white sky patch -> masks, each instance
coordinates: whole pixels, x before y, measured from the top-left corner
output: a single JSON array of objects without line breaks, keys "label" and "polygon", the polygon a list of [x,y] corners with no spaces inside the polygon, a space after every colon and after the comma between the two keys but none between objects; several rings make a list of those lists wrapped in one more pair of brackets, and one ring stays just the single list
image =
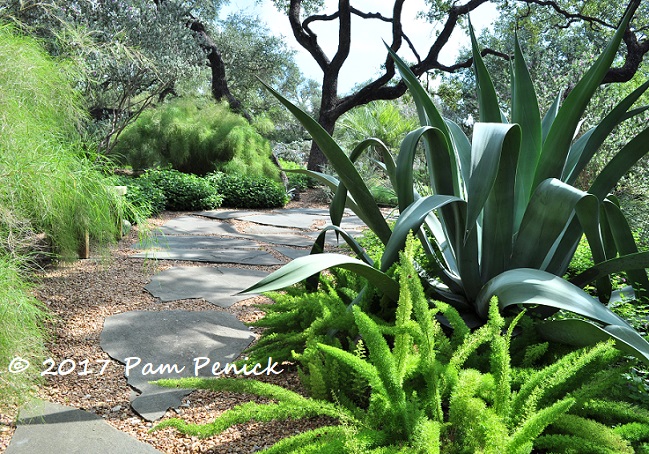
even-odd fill
[{"label": "white sky patch", "polygon": [[[349,92],[355,85],[371,80],[378,75],[385,60],[384,40],[389,44],[392,38],[390,24],[376,19],[368,20],[352,16],[352,47],[348,58],[342,68],[339,80],[339,93]],[[265,0],[259,4],[252,0],[231,0],[230,5],[223,9],[223,15],[238,11],[258,16],[274,34],[283,36],[288,46],[296,50],[296,62],[306,77],[322,81],[322,71],[308,52],[299,45],[293,36],[288,19],[285,15],[277,11],[270,0]],[[426,55],[441,26],[432,24],[417,18],[417,13],[425,9],[424,0],[405,1],[402,17],[404,32],[411,40],[422,58]],[[318,41],[327,55],[332,58],[337,48],[338,40],[338,21],[312,23],[312,29],[318,36]],[[441,63],[453,64],[461,48],[469,45],[468,35],[459,26],[455,30],[440,56]],[[485,27],[489,27],[497,18],[496,6],[488,2],[479,7],[472,13],[471,18],[477,34]],[[392,1],[355,0],[352,5],[363,12],[379,12],[390,18],[392,5]],[[408,49],[408,45],[404,42],[399,53],[405,60],[415,62],[415,57]],[[332,7],[324,12],[331,13],[338,4],[332,0],[327,0],[326,4]]]}]

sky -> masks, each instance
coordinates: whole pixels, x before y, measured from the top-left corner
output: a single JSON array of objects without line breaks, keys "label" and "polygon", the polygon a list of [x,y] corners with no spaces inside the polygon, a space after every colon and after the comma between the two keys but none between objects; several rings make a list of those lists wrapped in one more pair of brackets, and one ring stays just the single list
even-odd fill
[{"label": "sky", "polygon": [[[365,20],[352,16],[352,47],[350,54],[341,71],[339,82],[339,93],[349,92],[356,84],[362,83],[377,75],[385,57],[384,41],[391,42],[391,34],[390,25],[378,20]],[[287,16],[277,11],[270,0],[257,1],[253,0],[230,0],[230,4],[222,10],[223,16],[239,11],[258,16],[275,35],[284,36],[286,44],[297,52],[295,58],[297,63],[305,77],[321,81],[322,72],[311,56],[296,41],[292,34]],[[404,3],[403,24],[405,33],[414,43],[420,54],[425,54],[436,34],[435,26],[417,17],[417,13],[425,8],[425,0],[409,0]],[[312,28],[319,38],[320,44],[331,59],[337,46],[337,21],[314,24]],[[469,40],[465,33],[457,27],[440,59],[442,63],[449,64],[454,63],[460,48],[469,46]],[[485,3],[477,8],[471,15],[471,20],[478,33],[482,28],[490,26],[497,16],[495,6],[490,3]],[[351,5],[364,12],[379,12],[391,18],[392,1],[382,0],[354,0]],[[405,42],[399,54],[406,59],[413,60],[413,54],[407,51]],[[333,0],[325,0],[325,5],[332,5],[331,12],[338,2]]]}]

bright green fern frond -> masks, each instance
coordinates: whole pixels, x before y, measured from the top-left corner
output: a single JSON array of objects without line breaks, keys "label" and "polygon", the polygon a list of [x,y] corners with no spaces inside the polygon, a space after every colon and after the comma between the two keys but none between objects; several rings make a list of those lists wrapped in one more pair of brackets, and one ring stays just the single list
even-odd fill
[{"label": "bright green fern frond", "polygon": [[346,428],[339,426],[325,426],[284,439],[275,444],[271,447],[259,452],[262,454],[338,454],[344,451],[344,440],[346,436]]},{"label": "bright green fern frond", "polygon": [[513,434],[505,452],[518,452],[522,447],[526,447],[540,435],[546,427],[553,423],[559,416],[566,413],[574,404],[574,399],[569,398],[565,398],[548,407],[542,409],[531,414],[517,430]]},{"label": "bright green fern frond", "polygon": [[578,373],[583,371],[589,364],[606,357],[613,350],[612,341],[598,344],[592,348],[579,350],[565,355],[555,362],[530,376],[520,389],[511,406],[511,414],[515,423],[528,418],[534,413],[543,399],[552,391],[564,385]]},{"label": "bright green fern frond", "polygon": [[630,444],[614,431],[608,427],[595,421],[570,414],[564,414],[557,418],[555,423],[552,424],[552,430],[561,433],[581,437],[588,439],[590,449],[596,449],[591,446],[597,446],[597,450],[592,450],[588,452],[604,452],[622,454],[632,454],[634,451]]}]

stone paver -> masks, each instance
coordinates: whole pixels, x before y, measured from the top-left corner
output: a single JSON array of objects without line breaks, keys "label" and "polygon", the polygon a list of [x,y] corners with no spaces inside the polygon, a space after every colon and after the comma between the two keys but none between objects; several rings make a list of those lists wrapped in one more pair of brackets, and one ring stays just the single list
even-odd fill
[{"label": "stone paver", "polygon": [[[167,409],[180,406],[182,398],[191,390],[176,390],[159,387],[148,382],[163,378],[175,378],[199,376],[210,378],[212,365],[217,361],[223,365],[236,359],[255,337],[252,332],[231,314],[215,311],[134,311],[106,317],[100,339],[101,347],[113,358],[123,363],[126,377],[130,386],[142,393],[131,402],[132,409],[147,420],[156,420],[162,417]],[[207,359],[210,363],[204,368],[195,369]]]},{"label": "stone paver", "polygon": [[113,454],[117,453],[140,454],[155,454],[160,452],[149,445],[141,442],[131,436],[112,427],[96,414],[70,407],[44,401],[32,401],[20,411],[17,428],[7,449],[5,454]]},{"label": "stone paver", "polygon": [[259,243],[251,239],[235,238],[224,238],[212,236],[186,235],[154,235],[150,237],[138,242],[131,246],[132,249],[144,250],[187,249],[259,249]]},{"label": "stone paver", "polygon": [[233,236],[239,236],[239,232],[230,224],[209,219],[193,216],[182,216],[169,221],[158,230],[162,233],[168,235],[210,235]]},{"label": "stone paver", "polygon": [[242,264],[259,266],[278,265],[283,263],[264,250],[237,249],[219,249],[215,250],[201,249],[170,249],[159,251],[151,250],[131,255],[132,258],[137,258],[161,260],[176,260],[215,263],[230,264]]},{"label": "stone paver", "polygon": [[157,274],[144,288],[154,296],[164,301],[170,301],[197,298],[202,298],[220,307],[228,307],[239,301],[250,298],[250,295],[237,295],[235,294],[254,284],[266,276],[267,272],[249,269],[233,268],[198,267],[174,267]]}]

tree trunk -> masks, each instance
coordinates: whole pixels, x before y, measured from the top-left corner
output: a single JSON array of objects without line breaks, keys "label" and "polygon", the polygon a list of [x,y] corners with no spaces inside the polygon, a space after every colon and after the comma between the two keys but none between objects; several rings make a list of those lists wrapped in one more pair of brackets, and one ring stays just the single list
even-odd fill
[{"label": "tree trunk", "polygon": [[218,101],[223,99],[227,100],[231,110],[243,116],[248,122],[252,122],[252,118],[245,110],[241,102],[231,93],[227,84],[225,64],[219,51],[216,45],[209,35],[203,23],[195,19],[189,26],[200,38],[200,45],[206,51],[208,63],[211,70],[211,90],[213,98]]},{"label": "tree trunk", "polygon": [[[322,172],[324,167],[328,162],[326,157],[314,140],[312,142],[311,148],[307,165],[307,169],[315,171]],[[317,122],[332,136],[334,129],[337,118],[333,116],[326,111],[321,111]]]}]

